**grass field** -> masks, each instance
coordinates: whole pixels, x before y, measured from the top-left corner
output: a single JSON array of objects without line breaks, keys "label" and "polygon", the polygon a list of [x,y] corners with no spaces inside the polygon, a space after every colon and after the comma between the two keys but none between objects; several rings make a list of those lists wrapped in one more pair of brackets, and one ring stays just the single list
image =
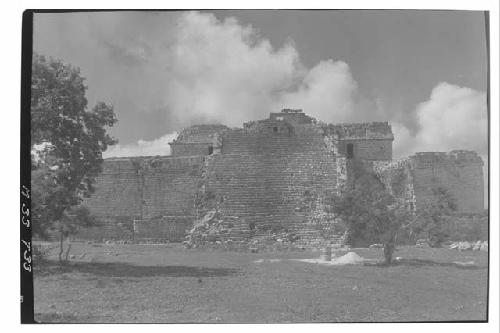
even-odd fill
[{"label": "grass field", "polygon": [[[215,250],[184,249],[178,245],[106,245],[74,243],[71,252],[76,257],[68,265],[59,266],[56,261],[56,251],[52,251],[47,262],[35,264],[35,319],[41,322],[106,322],[177,323],[181,322],[236,323],[336,322],[443,321],[485,320],[487,293],[487,253],[479,252],[403,247],[394,254],[402,258],[398,264],[388,267],[359,265],[329,266],[286,260],[290,258],[317,258],[321,254],[312,252],[247,253]],[[382,249],[354,249],[356,253],[365,258],[383,258]],[[280,259],[280,261],[255,263],[256,259]],[[470,262],[466,267],[453,262]]]}]

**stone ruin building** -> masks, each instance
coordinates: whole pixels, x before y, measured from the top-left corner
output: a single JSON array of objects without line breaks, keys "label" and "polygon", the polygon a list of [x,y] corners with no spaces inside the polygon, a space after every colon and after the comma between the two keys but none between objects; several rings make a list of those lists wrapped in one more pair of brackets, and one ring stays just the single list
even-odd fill
[{"label": "stone ruin building", "polygon": [[[95,193],[83,203],[101,220],[102,225],[82,231],[80,236],[91,239],[184,241],[185,237],[202,237],[215,242],[246,241],[283,230],[293,234],[296,240],[305,244],[325,237],[325,232],[332,223],[332,219],[323,208],[323,200],[326,195],[339,192],[349,181],[351,161],[359,160],[373,169],[393,194],[407,201],[409,209],[415,209],[432,199],[432,189],[443,185],[456,198],[460,211],[483,211],[483,179],[481,158],[474,151],[430,152],[419,153],[401,160],[392,160],[392,144],[394,137],[389,122],[338,124],[326,124],[306,115],[302,110],[284,109],[277,113],[271,113],[268,119],[244,123],[242,128],[229,128],[223,125],[198,125],[182,130],[176,139],[170,143],[171,155],[163,156],[116,158],[105,159],[102,172],[97,181]],[[201,226],[203,233],[192,232]]]}]

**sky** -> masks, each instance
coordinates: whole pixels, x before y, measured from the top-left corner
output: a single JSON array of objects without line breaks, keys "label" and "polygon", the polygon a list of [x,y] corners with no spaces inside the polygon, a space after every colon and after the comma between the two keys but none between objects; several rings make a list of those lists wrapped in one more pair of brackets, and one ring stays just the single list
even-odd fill
[{"label": "sky", "polygon": [[121,12],[34,14],[34,51],[57,58],[80,68],[88,87],[87,96],[92,107],[98,100],[113,104],[119,122],[110,131],[120,142],[106,152],[104,157],[169,154],[169,143],[181,128],[200,123],[220,123],[237,128],[247,121],[267,118],[269,113],[285,108],[302,108],[308,114],[324,122],[390,121],[395,137],[394,158],[404,157],[418,151],[447,151],[455,149],[476,150],[487,164],[487,57],[484,14],[478,11],[379,10],[375,11],[347,10],[289,10],[200,12]]}]

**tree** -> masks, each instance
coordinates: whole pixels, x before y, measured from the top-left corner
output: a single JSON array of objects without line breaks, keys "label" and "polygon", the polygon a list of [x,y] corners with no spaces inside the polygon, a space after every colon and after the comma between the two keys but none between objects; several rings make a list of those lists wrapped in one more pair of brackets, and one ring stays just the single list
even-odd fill
[{"label": "tree", "polygon": [[359,162],[353,161],[353,168],[354,170],[352,183],[340,195],[331,197],[329,203],[330,211],[344,223],[347,231],[346,238],[346,242],[351,245],[355,243],[357,239],[363,238],[367,238],[383,244],[384,250],[385,263],[389,265],[392,261],[392,256],[395,249],[398,232],[409,218],[411,213],[406,209],[404,202],[398,200],[388,193],[385,187],[376,174],[365,169],[363,165]]},{"label": "tree", "polygon": [[[89,227],[95,225],[97,219],[92,215],[87,207],[79,206],[69,208],[65,211],[62,218],[54,224],[56,228],[60,233],[60,240],[59,261],[63,261],[63,254],[64,250],[63,245],[64,238],[68,236],[77,232],[80,227]],[[71,248],[71,243],[69,243],[65,253],[64,260],[67,261],[68,259],[69,252]]]},{"label": "tree", "polygon": [[94,190],[95,179],[100,172],[103,160],[102,153],[110,145],[117,144],[116,140],[107,133],[107,129],[115,124],[117,120],[112,106],[99,101],[91,110],[87,110],[86,86],[78,68],[49,57],[49,58],[34,53],[32,67],[31,106],[31,150],[32,156],[33,230],[36,235],[44,238],[50,228],[57,227],[61,240],[73,229],[68,226],[78,222],[69,215],[82,216],[71,211],[81,203],[83,197],[88,197]]}]

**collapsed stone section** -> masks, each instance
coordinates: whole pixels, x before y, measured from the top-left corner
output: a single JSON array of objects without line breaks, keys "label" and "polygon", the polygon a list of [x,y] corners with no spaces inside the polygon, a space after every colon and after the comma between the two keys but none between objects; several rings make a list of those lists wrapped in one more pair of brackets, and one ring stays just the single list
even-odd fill
[{"label": "collapsed stone section", "polygon": [[443,152],[422,152],[401,160],[390,162],[378,162],[374,163],[374,169],[392,192],[397,196],[404,199],[413,210],[424,206],[434,200],[433,190],[439,187],[445,188],[455,198],[458,210],[462,212],[476,212],[484,210],[483,160],[475,151],[456,150],[447,153]]},{"label": "collapsed stone section", "polygon": [[373,163],[374,172],[379,175],[380,179],[388,190],[390,194],[404,201],[407,207],[411,211],[415,211],[416,207],[416,198],[414,188],[414,176],[415,174],[411,158],[404,158],[402,159],[388,162],[384,161],[377,161]]}]

